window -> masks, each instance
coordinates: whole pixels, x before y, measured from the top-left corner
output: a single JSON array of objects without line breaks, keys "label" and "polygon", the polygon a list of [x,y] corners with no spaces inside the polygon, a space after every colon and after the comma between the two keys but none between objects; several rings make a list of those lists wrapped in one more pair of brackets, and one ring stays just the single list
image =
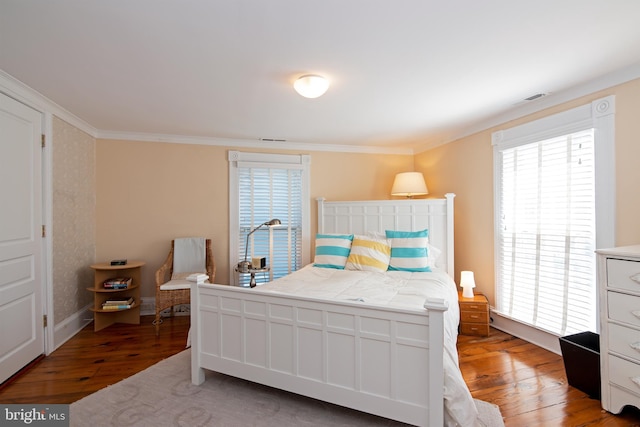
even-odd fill
[{"label": "window", "polygon": [[613,245],[613,146],[613,96],[566,112],[494,134],[495,231],[496,271],[496,313],[557,336],[586,331],[598,331],[595,248]]},{"label": "window", "polygon": [[[229,155],[230,165],[230,235],[231,284],[248,285],[250,276],[246,274],[237,274],[234,269],[238,262],[244,259],[246,250],[248,261],[253,257],[265,257],[270,268],[269,272],[256,274],[257,284],[284,276],[300,268],[308,263],[306,248],[309,240],[309,199],[308,194],[309,156],[243,153],[232,151]],[[257,227],[274,218],[281,220],[281,225],[271,227],[263,226],[251,233]]]}]

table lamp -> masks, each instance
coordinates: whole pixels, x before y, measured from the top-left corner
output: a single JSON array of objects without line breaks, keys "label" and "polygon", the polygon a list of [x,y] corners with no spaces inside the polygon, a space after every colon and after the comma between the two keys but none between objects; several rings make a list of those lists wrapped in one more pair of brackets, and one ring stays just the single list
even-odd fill
[{"label": "table lamp", "polygon": [[247,260],[248,248],[248,244],[249,236],[260,228],[264,226],[269,226],[269,227],[282,224],[279,219],[272,219],[265,222],[254,228],[251,232],[247,234],[246,239],[244,260],[239,262],[237,266],[237,271],[241,273],[248,273],[251,266],[251,262]]},{"label": "table lamp", "polygon": [[463,289],[462,297],[467,298],[474,298],[473,288],[475,288],[474,273],[471,271],[461,271],[461,276],[460,285]]}]

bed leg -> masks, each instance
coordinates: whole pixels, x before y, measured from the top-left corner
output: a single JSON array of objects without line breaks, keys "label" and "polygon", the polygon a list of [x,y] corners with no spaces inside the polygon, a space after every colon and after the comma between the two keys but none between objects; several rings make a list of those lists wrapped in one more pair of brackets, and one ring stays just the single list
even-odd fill
[{"label": "bed leg", "polygon": [[204,382],[205,378],[205,372],[203,368],[196,367],[192,366],[192,371],[191,375],[192,379],[192,384],[196,385],[200,385]]},{"label": "bed leg", "polygon": [[200,365],[200,354],[201,344],[199,340],[200,338],[200,320],[199,311],[200,309],[199,290],[198,286],[196,282],[192,282],[190,293],[191,307],[190,320],[191,326],[189,331],[188,340],[191,347],[191,380],[193,385],[199,385],[203,383],[205,379],[205,371]]}]

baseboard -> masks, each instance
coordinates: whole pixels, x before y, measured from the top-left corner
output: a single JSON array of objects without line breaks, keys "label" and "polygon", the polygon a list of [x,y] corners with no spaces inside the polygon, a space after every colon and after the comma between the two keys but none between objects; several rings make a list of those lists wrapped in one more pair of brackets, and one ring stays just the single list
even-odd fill
[{"label": "baseboard", "polygon": [[155,297],[141,297],[141,305],[140,314],[141,316],[150,315],[154,315],[155,317]]},{"label": "baseboard", "polygon": [[[150,315],[155,316],[155,297],[141,297],[141,316]],[[186,316],[190,315],[190,304],[182,304],[174,307],[174,316]],[[167,309],[161,312],[161,317],[168,317],[171,309]]]},{"label": "baseboard", "polygon": [[[74,314],[70,316],[54,326],[53,346],[48,353],[49,354],[75,335],[93,320],[93,313],[89,310],[94,304],[89,304]],[[155,316],[155,297],[141,297],[141,316],[150,315]],[[190,315],[190,304],[183,304],[174,307],[174,316],[186,316]],[[168,317],[171,309],[167,309],[160,314],[164,317]]]},{"label": "baseboard", "polygon": [[522,339],[559,355],[561,354],[559,342],[559,337],[550,333],[524,324],[509,318],[502,316],[495,312],[491,312],[492,321],[491,326],[502,331]]},{"label": "baseboard", "polygon": [[93,315],[90,309],[94,304],[89,304],[79,311],[60,322],[54,326],[53,343],[53,348],[50,350],[53,351],[59,347],[75,335],[93,320]]}]

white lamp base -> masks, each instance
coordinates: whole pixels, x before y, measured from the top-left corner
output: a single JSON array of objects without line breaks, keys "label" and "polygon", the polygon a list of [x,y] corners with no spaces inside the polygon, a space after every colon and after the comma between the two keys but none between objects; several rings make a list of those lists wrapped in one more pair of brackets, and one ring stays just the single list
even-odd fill
[{"label": "white lamp base", "polygon": [[473,288],[471,287],[463,287],[463,291],[462,296],[465,298],[472,298],[474,297]]}]

